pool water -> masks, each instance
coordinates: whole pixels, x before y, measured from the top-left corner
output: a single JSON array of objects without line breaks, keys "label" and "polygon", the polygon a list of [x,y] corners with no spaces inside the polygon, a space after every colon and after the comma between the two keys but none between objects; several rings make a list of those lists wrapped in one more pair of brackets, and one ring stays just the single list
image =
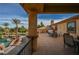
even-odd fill
[{"label": "pool water", "polygon": [[6,40],[8,39],[2,38],[0,40],[0,44],[5,45],[3,46],[8,47],[11,41]]}]

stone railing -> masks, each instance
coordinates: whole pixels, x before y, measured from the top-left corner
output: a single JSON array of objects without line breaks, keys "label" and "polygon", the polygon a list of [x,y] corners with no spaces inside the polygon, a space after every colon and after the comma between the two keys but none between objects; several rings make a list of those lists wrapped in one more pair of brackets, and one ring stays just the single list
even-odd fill
[{"label": "stone railing", "polygon": [[31,55],[32,53],[32,40],[30,38],[24,37],[21,44],[17,46],[10,51],[6,54],[0,54],[3,55]]}]

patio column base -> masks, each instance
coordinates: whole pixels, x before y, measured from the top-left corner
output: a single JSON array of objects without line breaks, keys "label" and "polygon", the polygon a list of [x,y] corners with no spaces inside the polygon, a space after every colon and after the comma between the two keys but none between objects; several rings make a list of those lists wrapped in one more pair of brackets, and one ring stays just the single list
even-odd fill
[{"label": "patio column base", "polygon": [[37,41],[38,35],[36,36],[26,36],[32,40],[32,53],[36,51],[37,49]]}]

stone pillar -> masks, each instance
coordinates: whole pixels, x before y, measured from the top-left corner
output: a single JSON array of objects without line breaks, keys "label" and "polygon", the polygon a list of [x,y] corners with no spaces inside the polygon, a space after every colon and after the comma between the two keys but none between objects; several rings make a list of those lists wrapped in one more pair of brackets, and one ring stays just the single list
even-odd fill
[{"label": "stone pillar", "polygon": [[38,35],[37,30],[37,14],[33,13],[29,13],[29,23],[28,34],[28,38],[29,36],[32,40],[32,50],[33,52],[36,51],[37,47],[37,39]]}]

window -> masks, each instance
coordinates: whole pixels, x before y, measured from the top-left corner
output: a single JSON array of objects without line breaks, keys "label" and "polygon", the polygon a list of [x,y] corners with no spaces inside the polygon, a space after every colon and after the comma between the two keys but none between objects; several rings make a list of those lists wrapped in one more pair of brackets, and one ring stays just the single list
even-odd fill
[{"label": "window", "polygon": [[67,31],[70,32],[75,33],[76,31],[76,22],[74,21],[72,22],[68,22],[67,25]]}]

